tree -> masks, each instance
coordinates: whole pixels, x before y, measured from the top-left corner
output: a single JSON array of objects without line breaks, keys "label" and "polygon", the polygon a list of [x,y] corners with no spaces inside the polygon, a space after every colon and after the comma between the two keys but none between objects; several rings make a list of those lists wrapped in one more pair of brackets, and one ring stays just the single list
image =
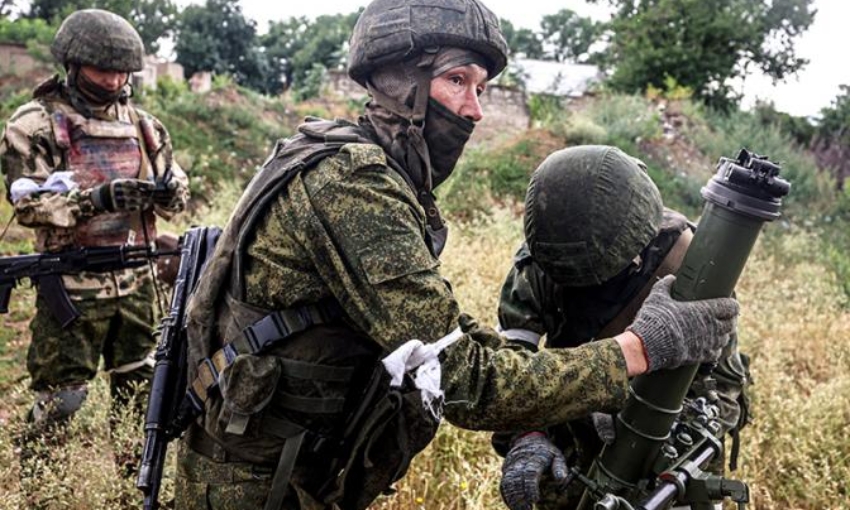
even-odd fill
[{"label": "tree", "polygon": [[532,30],[525,28],[515,28],[513,24],[508,20],[504,19],[500,19],[501,28],[512,56],[521,56],[532,59],[543,59],[545,56],[542,43],[539,37]]},{"label": "tree", "polygon": [[605,60],[614,68],[610,86],[628,92],[642,92],[649,84],[662,89],[667,76],[672,77],[676,83],[693,89],[697,97],[714,106],[729,108],[740,100],[731,87],[731,80],[743,77],[756,68],[778,81],[801,69],[808,62],[796,56],[795,45],[798,38],[812,23],[816,12],[811,5],[813,0],[635,0],[606,0],[617,9],[611,23],[612,35]]},{"label": "tree", "polygon": [[92,8],[104,9],[115,13],[129,20],[138,31],[148,54],[155,54],[159,49],[159,40],[172,36],[176,23],[177,9],[172,0],[33,0],[25,17],[33,19],[42,19],[48,22],[57,24],[62,19],[76,10]]},{"label": "tree", "polygon": [[237,0],[207,0],[206,5],[191,5],[182,12],[178,19],[178,33],[175,43],[176,59],[184,68],[185,72],[189,75],[199,71],[209,71],[214,73],[231,75],[238,84],[267,93],[276,93],[283,89],[279,76],[275,75],[264,49],[260,47],[254,21],[246,19]]},{"label": "tree", "polygon": [[570,9],[563,9],[556,13],[544,16],[541,22],[541,34],[544,44],[547,49],[546,54],[549,59],[561,62],[570,61],[585,62],[591,59],[590,46],[596,42],[601,35],[603,24],[595,22],[589,18],[580,16]]},{"label": "tree", "polygon": [[838,95],[833,99],[830,106],[820,110],[821,118],[818,124],[816,134],[809,148],[814,154],[820,168],[831,170],[839,186],[844,186],[850,177],[850,85],[842,84]]},{"label": "tree", "polygon": [[309,76],[318,76],[317,65],[329,70],[343,65],[346,59],[346,45],[360,12],[353,12],[348,14],[322,15],[311,21],[303,17],[270,23],[268,32],[259,39],[269,60],[271,66],[284,76],[287,86],[299,87],[306,84]]},{"label": "tree", "polygon": [[11,15],[15,8],[16,0],[0,0],[0,17],[4,18]]}]

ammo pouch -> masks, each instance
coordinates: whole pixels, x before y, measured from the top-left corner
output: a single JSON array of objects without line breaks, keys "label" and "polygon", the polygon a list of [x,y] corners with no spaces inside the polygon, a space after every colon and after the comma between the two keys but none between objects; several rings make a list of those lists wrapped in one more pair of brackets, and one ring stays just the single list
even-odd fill
[{"label": "ammo pouch", "polygon": [[[259,310],[228,296],[222,311],[233,319],[222,336],[231,344],[242,343],[241,337],[266,346],[255,353],[240,353],[220,370],[217,379],[218,391],[210,391],[204,407],[204,428],[233,458],[267,466],[277,465],[267,509],[278,508],[291,478],[319,500],[344,510],[365,508],[405,474],[413,457],[433,440],[439,424],[422,402],[421,394],[407,375],[399,388],[390,388],[390,377],[380,360],[377,345],[334,318],[316,323],[283,339],[264,342],[276,334],[269,333],[271,318],[279,314],[305,316],[293,309],[263,316]],[[215,354],[201,365],[214,365]],[[310,472],[309,480],[301,480],[303,472]]]},{"label": "ammo pouch", "polygon": [[359,510],[367,508],[379,495],[393,493],[391,485],[403,477],[407,471],[413,457],[424,449],[435,437],[439,423],[423,403],[420,390],[415,387],[410,377],[406,375],[401,388],[390,387],[390,376],[379,361],[365,390],[362,401],[346,424],[342,446],[345,455],[335,459],[331,469],[331,477],[321,489],[319,494],[325,504],[336,504],[341,510]]}]

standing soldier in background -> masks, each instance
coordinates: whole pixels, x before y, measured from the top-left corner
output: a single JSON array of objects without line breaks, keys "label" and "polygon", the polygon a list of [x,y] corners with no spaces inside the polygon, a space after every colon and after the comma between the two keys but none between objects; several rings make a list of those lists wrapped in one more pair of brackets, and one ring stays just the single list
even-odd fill
[{"label": "standing soldier in background", "polygon": [[[518,252],[502,290],[499,307],[499,325],[511,348],[537,350],[545,334],[545,348],[574,348],[621,332],[631,325],[655,281],[677,271],[692,238],[693,227],[681,213],[664,208],[660,193],[646,172],[645,164],[610,146],[578,146],[554,152],[533,172],[525,203],[525,242]],[[591,413],[583,417],[541,430],[496,434],[493,439],[497,451],[506,456],[501,485],[502,496],[510,510],[530,510],[538,500],[540,509],[575,509],[585,486],[575,482],[565,491],[558,483],[570,465],[585,474],[605,443],[613,440],[614,429],[611,414]],[[746,423],[745,388],[748,374],[737,348],[737,334],[733,331],[710,378],[700,375],[691,387],[691,397],[704,397],[719,408],[723,432],[731,432],[735,442],[738,428]],[[714,460],[713,472],[723,472],[723,457]],[[664,361],[648,357],[650,368]]]},{"label": "standing soldier in background", "polygon": [[[432,440],[443,413],[453,423],[470,429],[505,430],[552,425],[597,410],[612,409],[626,400],[628,376],[646,372],[643,350],[663,359],[653,369],[716,358],[720,335],[730,332],[738,304],[730,298],[678,304],[659,286],[660,309],[638,315],[659,325],[643,332],[643,341],[632,331],[575,349],[554,349],[535,353],[500,348],[501,337],[460,314],[450,286],[437,269],[447,233],[432,191],[449,177],[475,125],[483,116],[478,96],[505,67],[507,48],[495,16],[478,0],[374,0],[360,15],[350,42],[349,76],[368,89],[371,99],[358,123],[312,120],[300,126],[298,135],[281,142],[243,195],[208,262],[188,307],[189,403],[202,415],[187,432],[178,461],[177,509],[363,509],[405,474],[412,458]],[[693,324],[686,336],[681,334],[682,324]]]},{"label": "standing soldier in background", "polygon": [[[156,239],[155,214],[167,219],[185,208],[188,197],[187,176],[172,159],[171,141],[165,127],[155,118],[131,105],[129,75],[143,68],[144,47],[137,31],[124,18],[107,11],[92,9],[75,12],[64,20],[51,44],[51,53],[66,69],[65,79],[55,76],[36,87],[32,101],[20,107],[8,121],[0,145],[0,168],[19,224],[35,229],[37,251],[47,252],[73,248],[122,245],[151,245]],[[39,287],[27,365],[37,397],[28,417],[33,433],[48,431],[70,419],[87,398],[87,382],[95,377],[101,355],[109,372],[113,404],[131,401],[133,387],[146,384],[152,374],[151,352],[155,348],[154,327],[158,317],[153,276],[148,266],[111,272],[63,275],[61,280],[80,316],[64,325],[49,307]],[[134,397],[137,404],[145,400],[142,396]]]}]

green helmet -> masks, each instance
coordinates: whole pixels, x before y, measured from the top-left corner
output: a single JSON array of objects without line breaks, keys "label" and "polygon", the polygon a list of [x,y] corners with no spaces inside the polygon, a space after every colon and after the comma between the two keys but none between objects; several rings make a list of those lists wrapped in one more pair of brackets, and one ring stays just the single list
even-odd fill
[{"label": "green helmet", "polygon": [[508,48],[499,26],[498,18],[478,0],[373,0],[359,16],[350,41],[348,72],[350,77],[364,86],[367,78],[375,68],[403,61],[432,48],[451,46],[472,50],[484,56],[490,78],[494,77],[504,69],[507,63]]},{"label": "green helmet", "polygon": [[557,151],[545,159],[532,175],[526,196],[524,225],[527,244],[533,258],[545,273],[558,283],[567,286],[581,287],[601,284],[626,269],[658,233],[663,213],[663,206],[660,193],[646,172],[643,163],[610,146],[578,146]]},{"label": "green helmet", "polygon": [[98,9],[87,9],[74,12],[63,21],[57,32],[51,45],[51,53],[63,65],[73,64],[93,66],[102,69],[124,72],[134,72],[143,69],[144,45],[138,33],[127,20],[111,12]]}]

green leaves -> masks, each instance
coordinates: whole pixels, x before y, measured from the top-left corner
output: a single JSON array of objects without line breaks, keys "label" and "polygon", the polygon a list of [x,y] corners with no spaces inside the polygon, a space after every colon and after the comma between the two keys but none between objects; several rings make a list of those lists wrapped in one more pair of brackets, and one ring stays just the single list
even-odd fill
[{"label": "green leaves", "polygon": [[795,55],[796,39],[811,25],[815,14],[811,0],[718,0],[711,2],[700,0],[610,0],[617,11],[611,24],[612,36],[607,58],[614,70],[610,84],[616,89],[627,92],[642,92],[649,85],[663,89],[665,77],[670,76],[680,85],[692,88],[697,97],[709,104],[726,110],[739,100],[730,84],[732,79],[745,77],[755,66],[774,79],[780,80],[802,68],[807,62]]}]

